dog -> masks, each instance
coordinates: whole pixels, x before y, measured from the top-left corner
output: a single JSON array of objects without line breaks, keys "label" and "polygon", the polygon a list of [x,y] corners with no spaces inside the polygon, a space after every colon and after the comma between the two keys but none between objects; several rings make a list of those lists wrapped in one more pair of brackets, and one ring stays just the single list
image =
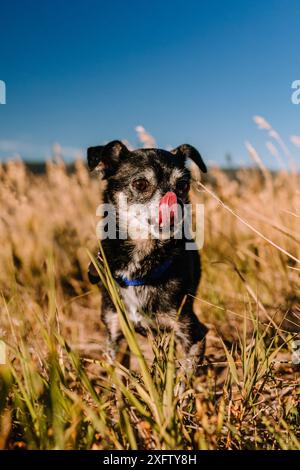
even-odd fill
[{"label": "dog", "polygon": [[[116,224],[116,237],[102,237],[102,244],[112,275],[117,283],[128,314],[137,332],[145,335],[150,327],[155,331],[174,331],[176,340],[181,346],[186,357],[197,371],[197,366],[203,362],[207,329],[198,319],[193,310],[193,298],[196,294],[201,274],[201,265],[198,250],[186,250],[187,236],[177,237],[178,229],[183,226],[185,205],[189,203],[189,192],[191,181],[190,163],[203,172],[207,171],[206,166],[197,150],[190,145],[184,144],[171,151],[159,149],[139,149],[131,151],[121,141],[115,140],[103,146],[89,147],[87,153],[88,166],[91,171],[98,173],[98,177],[106,182],[106,187],[103,192],[103,203],[113,208],[113,218]],[[101,285],[99,275],[92,262],[88,272],[90,282],[98,284],[102,292],[101,316],[108,333],[108,354],[111,361],[115,360],[120,343],[124,339],[118,320],[118,316],[108,292]],[[145,228],[148,230],[146,235],[141,233]],[[180,208],[182,217],[177,216]],[[141,211],[134,210],[137,205]]]}]

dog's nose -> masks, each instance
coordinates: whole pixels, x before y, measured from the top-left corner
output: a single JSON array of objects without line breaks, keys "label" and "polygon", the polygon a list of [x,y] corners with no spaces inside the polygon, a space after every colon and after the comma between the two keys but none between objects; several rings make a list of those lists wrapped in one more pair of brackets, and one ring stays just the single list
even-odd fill
[{"label": "dog's nose", "polygon": [[173,192],[168,192],[160,199],[159,206],[159,225],[165,224],[166,223],[170,223],[170,224],[174,222],[175,215],[175,211],[177,214],[177,197],[175,193]]}]

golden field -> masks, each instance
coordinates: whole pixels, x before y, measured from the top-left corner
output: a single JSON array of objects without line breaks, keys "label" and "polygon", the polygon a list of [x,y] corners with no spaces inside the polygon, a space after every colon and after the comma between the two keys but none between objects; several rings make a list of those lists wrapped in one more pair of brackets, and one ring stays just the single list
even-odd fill
[{"label": "golden field", "polygon": [[202,252],[203,274],[195,306],[199,318],[209,327],[206,361],[201,378],[183,377],[186,385],[184,394],[177,394],[176,351],[172,337],[150,338],[153,359],[145,359],[140,350],[140,339],[132,331],[104,260],[99,268],[115,300],[123,327],[136,363],[134,370],[117,363],[114,368],[104,361],[105,335],[99,316],[100,297],[97,288],[88,283],[87,268],[90,260],[88,251],[96,252],[96,209],[100,201],[101,182],[91,176],[80,158],[70,172],[61,159],[47,161],[45,174],[33,175],[21,161],[10,161],[0,167],[0,339],[6,343],[7,363],[0,368],[0,448],[61,449],[300,449],[300,393],[297,342],[300,338],[300,240],[299,229],[300,207],[300,177],[288,160],[285,168],[271,174],[249,143],[248,150],[258,167],[228,172],[212,166],[207,177],[193,187],[192,201],[205,203],[205,242]]}]

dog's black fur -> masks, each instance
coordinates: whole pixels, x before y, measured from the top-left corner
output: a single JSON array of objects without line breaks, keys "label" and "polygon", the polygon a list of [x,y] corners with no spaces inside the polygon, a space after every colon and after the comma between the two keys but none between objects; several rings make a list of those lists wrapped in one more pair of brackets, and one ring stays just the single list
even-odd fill
[{"label": "dog's black fur", "polygon": [[[187,239],[176,239],[172,237],[161,240],[104,239],[102,243],[112,274],[120,285],[120,291],[137,331],[144,334],[148,327],[155,329],[159,328],[166,331],[175,330],[177,340],[181,343],[188,357],[193,359],[193,364],[199,364],[203,359],[205,344],[206,327],[200,323],[193,310],[193,300],[200,280],[201,272],[200,258],[198,252],[185,250]],[[121,141],[114,141],[104,146],[92,147],[88,149],[88,163],[90,170],[97,170],[107,183],[103,196],[103,202],[113,204],[116,209],[116,217],[119,224],[122,216],[118,206],[118,197],[122,194],[126,196],[129,204],[138,203],[148,205],[155,197],[160,198],[170,190],[176,194],[179,203],[189,203],[188,190],[191,174],[186,165],[188,159],[192,160],[202,171],[206,173],[206,167],[198,151],[189,145],[183,145],[170,152],[158,149],[141,149],[130,152]],[[110,356],[113,361],[120,341],[123,338],[114,306],[107,291],[100,286],[102,293],[102,318],[108,331]],[[146,278],[156,268],[167,260],[171,260],[171,265],[158,280],[148,280],[147,285],[128,287],[122,281],[121,277],[124,272],[129,279]],[[149,184],[148,188],[141,192],[134,189],[133,182],[140,178],[144,178],[146,173]],[[99,276],[91,263],[89,270],[89,277],[92,283],[99,283]],[[186,295],[187,297],[179,317],[177,313]]]}]

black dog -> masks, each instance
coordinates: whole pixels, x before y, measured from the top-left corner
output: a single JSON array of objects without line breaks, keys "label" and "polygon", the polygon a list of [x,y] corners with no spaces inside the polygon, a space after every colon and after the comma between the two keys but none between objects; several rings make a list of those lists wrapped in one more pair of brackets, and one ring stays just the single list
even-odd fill
[{"label": "black dog", "polygon": [[[171,151],[156,149],[139,149],[131,152],[121,141],[113,141],[106,145],[89,148],[87,156],[90,170],[96,170],[107,183],[103,196],[103,203],[112,205],[112,218],[116,224],[116,235],[103,239],[102,243],[112,274],[117,282],[129,316],[134,323],[137,331],[144,334],[148,327],[167,331],[174,330],[178,341],[183,347],[189,362],[198,365],[204,358],[206,327],[200,323],[193,311],[193,297],[196,293],[201,274],[200,258],[197,251],[186,250],[187,236],[177,237],[178,229],[183,226],[185,204],[189,203],[189,192],[191,177],[188,163],[196,164],[199,169],[206,173],[206,167],[198,151],[190,145],[182,145]],[[109,358],[114,359],[119,343],[123,338],[116,311],[108,293],[102,288],[102,318],[107,328],[109,339]],[[90,263],[89,276],[91,283],[99,283],[100,279],[94,266]],[[177,312],[183,303],[183,307],[179,317]]]}]

